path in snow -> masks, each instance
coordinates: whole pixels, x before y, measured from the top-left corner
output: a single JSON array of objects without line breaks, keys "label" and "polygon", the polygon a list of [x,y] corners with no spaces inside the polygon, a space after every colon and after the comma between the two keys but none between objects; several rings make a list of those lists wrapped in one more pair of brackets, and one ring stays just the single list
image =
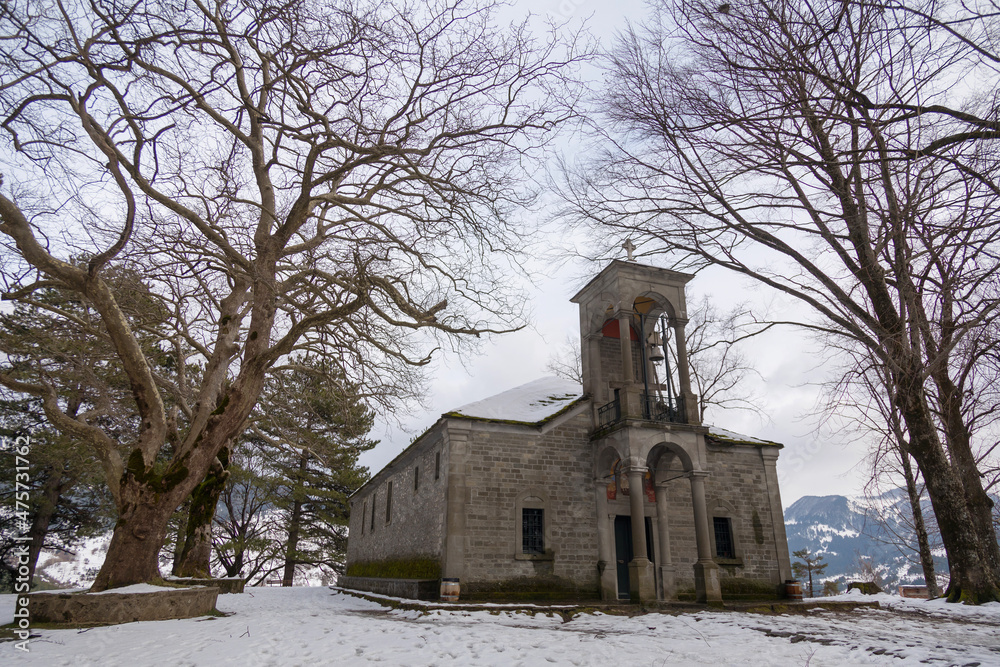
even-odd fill
[{"label": "path in snow", "polygon": [[[85,630],[39,630],[30,643],[30,654],[16,650],[14,642],[0,643],[0,665],[98,665],[112,667],[239,665],[243,667],[286,665],[499,665],[650,665],[866,665],[995,665],[1000,664],[1000,603],[978,608],[958,608],[937,603],[892,602],[905,611],[872,610],[776,616],[710,611],[679,615],[649,614],[629,618],[605,615],[581,615],[565,623],[561,617],[512,612],[394,611],[373,602],[321,588],[265,588],[219,598],[218,608],[231,617],[136,623]],[[11,621],[13,612],[13,596],[0,596],[0,623]]]}]

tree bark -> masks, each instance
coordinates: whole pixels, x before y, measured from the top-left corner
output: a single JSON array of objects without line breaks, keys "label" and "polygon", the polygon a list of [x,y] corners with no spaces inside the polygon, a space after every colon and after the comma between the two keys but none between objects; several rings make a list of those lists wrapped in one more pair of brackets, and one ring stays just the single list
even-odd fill
[{"label": "tree bark", "polygon": [[227,468],[229,461],[228,453],[225,448],[210,469],[204,481],[199,484],[191,494],[190,507],[184,535],[184,545],[179,559],[173,572],[179,577],[211,578],[212,527],[218,502],[229,475]]},{"label": "tree bark", "polygon": [[162,473],[144,465],[141,451],[137,449],[132,452],[120,484],[121,503],[119,514],[105,560],[91,588],[94,592],[141,583],[149,583],[162,579],[159,569],[159,552],[165,542],[171,516],[198,484],[199,477],[193,477],[187,466],[197,470],[197,461],[191,456],[173,460]]},{"label": "tree bark", "polygon": [[910,435],[909,452],[917,462],[925,481],[948,557],[951,577],[946,594],[949,602],[961,601],[976,604],[1000,600],[1000,589],[987,564],[982,558],[978,533],[973,526],[965,500],[962,483],[947,457],[939,439],[923,396],[920,373],[904,369],[895,380],[900,391],[897,398],[901,413]]},{"label": "tree bark", "polygon": [[303,482],[308,463],[308,453],[304,451],[300,454],[299,467],[299,477],[293,488],[294,497],[290,519],[282,584],[283,587],[293,587],[295,567],[297,563],[296,554],[302,522],[302,492]]},{"label": "tree bark", "polygon": [[900,459],[902,464],[907,491],[914,523],[914,527],[918,542],[918,552],[926,585],[931,598],[940,597],[940,590],[937,584],[934,562],[929,543],[928,536],[920,502],[920,497],[917,491],[915,479],[908,455],[900,442]]},{"label": "tree bark", "polygon": [[63,493],[67,486],[67,479],[62,469],[52,466],[50,476],[44,483],[40,500],[35,512],[28,534],[30,538],[29,549],[29,570],[28,581],[33,585],[35,572],[39,555],[43,547],[51,521]]},{"label": "tree bark", "polygon": [[173,551],[173,561],[171,574],[179,577],[178,573],[186,541],[187,513],[189,502],[185,502],[177,511],[181,516],[178,520],[177,534]]},{"label": "tree bark", "polygon": [[91,589],[95,592],[141,583],[155,582],[161,579],[158,560],[160,550],[165,540],[168,522],[178,503],[168,502],[148,502],[132,505],[120,513],[105,560]]},{"label": "tree bark", "polygon": [[948,450],[963,485],[964,497],[973,526],[978,536],[984,561],[992,572],[995,579],[1000,583],[1000,547],[993,523],[993,502],[982,486],[982,479],[972,450],[970,433],[962,414],[962,394],[943,370],[935,373]]}]

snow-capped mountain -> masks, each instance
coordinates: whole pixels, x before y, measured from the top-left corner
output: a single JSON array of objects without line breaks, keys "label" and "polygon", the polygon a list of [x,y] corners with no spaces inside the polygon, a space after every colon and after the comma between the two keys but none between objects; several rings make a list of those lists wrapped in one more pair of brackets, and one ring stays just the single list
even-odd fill
[{"label": "snow-capped mountain", "polygon": [[[870,579],[865,570],[876,573],[883,588],[893,588],[899,584],[923,584],[924,578],[917,553],[917,544],[909,502],[904,490],[897,489],[873,498],[836,496],[806,496],[793,503],[784,513],[790,553],[807,547],[811,552],[822,555],[828,566],[819,580],[836,580],[843,591],[845,582]],[[925,499],[922,504],[924,517],[929,533],[939,582],[945,583],[947,579],[947,562],[937,534],[937,528],[929,502]],[[822,585],[817,583],[817,594]]]}]

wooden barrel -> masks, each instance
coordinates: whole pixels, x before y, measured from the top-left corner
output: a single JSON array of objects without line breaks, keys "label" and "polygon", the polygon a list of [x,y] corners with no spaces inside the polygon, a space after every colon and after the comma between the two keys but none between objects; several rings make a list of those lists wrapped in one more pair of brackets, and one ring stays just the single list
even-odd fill
[{"label": "wooden barrel", "polygon": [[441,601],[456,602],[459,600],[460,590],[459,578],[444,578],[441,580],[440,593],[440,597]]},{"label": "wooden barrel", "polygon": [[792,601],[803,601],[803,588],[801,582],[795,581],[786,581],[785,585],[786,597]]}]

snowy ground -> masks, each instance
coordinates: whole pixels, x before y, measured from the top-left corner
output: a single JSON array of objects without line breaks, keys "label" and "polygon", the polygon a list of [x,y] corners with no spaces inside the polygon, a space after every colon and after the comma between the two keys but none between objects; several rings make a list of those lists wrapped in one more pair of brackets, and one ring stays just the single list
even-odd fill
[{"label": "snowy ground", "polygon": [[[711,611],[676,615],[648,614],[630,618],[587,613],[565,622],[561,617],[505,611],[498,607],[474,612],[431,609],[426,613],[399,610],[320,587],[254,589],[246,594],[220,596],[218,606],[228,617],[137,623],[83,630],[38,630],[29,643],[30,653],[17,650],[14,642],[0,643],[0,665],[194,666],[199,665],[338,665],[532,665],[810,665],[1000,665],[1000,603],[974,608],[881,595],[876,598],[894,609],[773,616]],[[13,620],[13,595],[0,596],[0,624]]]}]

